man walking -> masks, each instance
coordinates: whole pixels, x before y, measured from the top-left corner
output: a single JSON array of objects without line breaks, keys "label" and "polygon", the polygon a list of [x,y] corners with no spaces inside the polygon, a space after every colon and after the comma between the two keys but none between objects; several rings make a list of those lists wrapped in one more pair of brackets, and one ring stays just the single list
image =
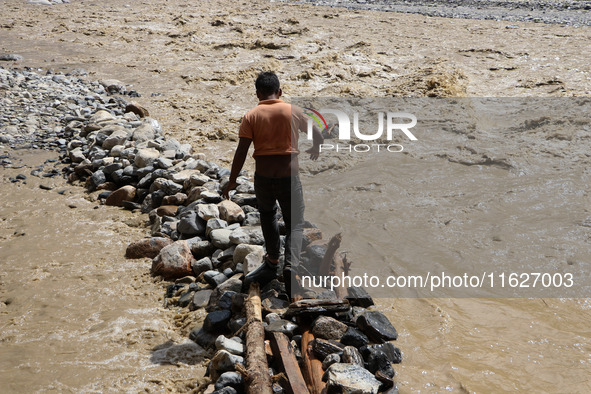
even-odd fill
[{"label": "man walking", "polygon": [[[254,143],[255,174],[254,183],[257,202],[267,253],[261,266],[246,275],[243,285],[247,291],[251,282],[257,282],[263,286],[277,277],[277,270],[280,254],[280,239],[279,228],[276,216],[278,202],[281,209],[286,228],[284,277],[288,295],[291,289],[291,265],[297,265],[301,250],[304,215],[304,205],[301,182],[299,178],[298,145],[298,132],[307,132],[307,117],[300,108],[286,103],[280,99],[282,93],[277,75],[272,72],[263,72],[258,75],[255,84],[259,104],[243,117],[239,131],[239,142],[234,156],[229,183],[223,192],[224,198],[229,198],[229,192],[236,187],[236,180],[244,164],[250,145]],[[307,150],[312,160],[316,160],[319,155],[319,149],[323,139],[319,129],[314,125],[313,132],[313,147]]]}]

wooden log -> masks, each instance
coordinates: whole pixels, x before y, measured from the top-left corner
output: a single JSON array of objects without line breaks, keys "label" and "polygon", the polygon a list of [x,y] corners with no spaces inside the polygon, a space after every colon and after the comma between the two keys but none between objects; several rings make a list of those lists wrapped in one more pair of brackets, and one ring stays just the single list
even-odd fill
[{"label": "wooden log", "polygon": [[308,389],[311,394],[321,394],[325,388],[325,384],[322,380],[323,373],[322,366],[322,361],[317,359],[314,353],[312,344],[314,339],[312,332],[308,329],[303,332],[302,339],[302,352],[304,367],[303,369],[306,382]]},{"label": "wooden log", "polygon": [[319,269],[319,275],[324,276],[329,275],[333,261],[334,256],[340,246],[342,238],[342,234],[338,233],[330,239],[328,245],[327,250],[324,256]]},{"label": "wooden log", "polygon": [[285,388],[290,394],[305,394],[309,393],[306,384],[299,366],[291,344],[287,336],[282,333],[276,332],[271,335],[271,346],[276,359],[287,377],[287,386]]},{"label": "wooden log", "polygon": [[250,285],[249,296],[245,303],[247,324],[246,337],[246,362],[247,366],[246,389],[247,394],[272,394],[272,385],[270,376],[268,371],[267,356],[265,350],[265,334],[262,319],[260,292],[258,283],[254,283]]}]

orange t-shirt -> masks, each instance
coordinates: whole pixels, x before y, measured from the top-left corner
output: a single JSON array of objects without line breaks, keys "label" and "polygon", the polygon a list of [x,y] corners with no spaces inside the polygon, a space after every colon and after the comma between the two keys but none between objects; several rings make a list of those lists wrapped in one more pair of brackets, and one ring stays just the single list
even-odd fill
[{"label": "orange t-shirt", "polygon": [[251,139],[254,145],[254,151],[253,156],[298,154],[298,130],[306,131],[306,122],[307,122],[301,109],[300,108],[284,102],[280,99],[260,100],[259,104],[248,112],[243,118],[239,130],[239,137],[243,137]]}]

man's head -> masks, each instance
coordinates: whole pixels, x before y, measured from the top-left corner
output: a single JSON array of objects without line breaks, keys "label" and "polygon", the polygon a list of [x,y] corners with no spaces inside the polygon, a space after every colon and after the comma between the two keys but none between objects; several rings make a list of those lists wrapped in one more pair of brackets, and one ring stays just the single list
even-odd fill
[{"label": "man's head", "polygon": [[273,72],[261,72],[258,76],[255,82],[255,85],[257,93],[257,97],[260,99],[265,99],[271,96],[277,96],[277,99],[281,94],[280,83],[277,75]]}]

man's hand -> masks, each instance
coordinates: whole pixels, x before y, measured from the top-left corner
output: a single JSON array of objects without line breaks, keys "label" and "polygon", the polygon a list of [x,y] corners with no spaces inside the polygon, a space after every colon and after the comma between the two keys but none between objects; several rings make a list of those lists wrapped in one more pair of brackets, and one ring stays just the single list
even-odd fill
[{"label": "man's hand", "polygon": [[230,191],[234,189],[237,185],[236,181],[234,180],[230,180],[226,186],[222,194],[223,198],[228,199],[229,199],[229,195]]},{"label": "man's hand", "polygon": [[319,150],[319,146],[313,146],[305,151],[305,152],[310,154],[310,159],[313,160],[317,160],[319,156],[320,152]]}]

